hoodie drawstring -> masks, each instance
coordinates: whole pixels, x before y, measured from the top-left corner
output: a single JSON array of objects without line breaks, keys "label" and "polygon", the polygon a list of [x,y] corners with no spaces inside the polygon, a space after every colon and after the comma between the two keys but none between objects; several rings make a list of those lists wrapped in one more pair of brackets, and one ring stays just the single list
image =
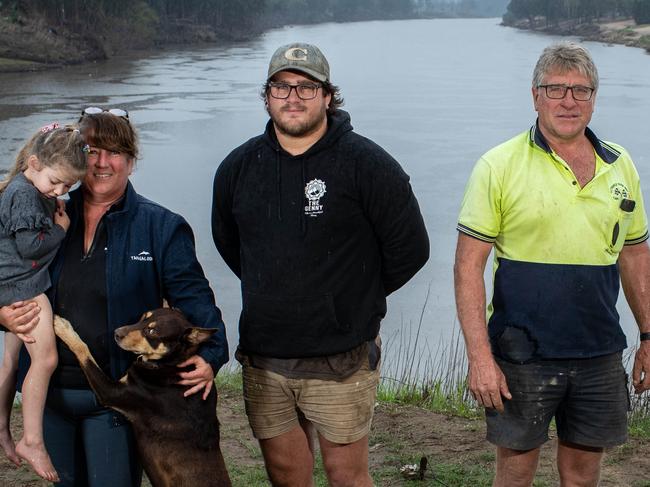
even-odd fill
[{"label": "hoodie drawstring", "polygon": [[281,194],[281,163],[280,148],[276,146],[275,148],[276,156],[276,174],[277,196],[277,215],[278,221],[282,221],[282,217],[281,202],[282,201]]},{"label": "hoodie drawstring", "polygon": [[[306,226],[305,211],[301,208],[300,212],[301,234],[304,236],[306,232]],[[301,170],[302,184],[302,188],[306,188],[306,184],[307,184],[305,176],[305,157],[301,157]]]}]

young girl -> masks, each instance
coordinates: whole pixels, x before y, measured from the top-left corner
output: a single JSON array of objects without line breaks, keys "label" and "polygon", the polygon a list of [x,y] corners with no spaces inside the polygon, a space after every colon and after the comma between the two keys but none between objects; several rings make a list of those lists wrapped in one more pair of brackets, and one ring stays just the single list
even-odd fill
[{"label": "young girl", "polygon": [[[49,481],[58,482],[59,478],[44,445],[42,425],[43,411],[50,377],[57,364],[57,357],[51,305],[44,293],[51,285],[47,267],[54,257],[71,222],[65,212],[65,205],[58,197],[68,192],[71,186],[85,174],[87,148],[78,130],[72,126],[60,127],[55,123],[42,128],[30,139],[19,153],[14,167],[7,178],[0,183],[0,307],[26,300],[35,301],[40,308],[39,323],[31,332],[31,338],[5,333],[3,363],[0,369],[0,444],[10,460],[19,466],[21,458],[29,462],[38,475]],[[24,432],[23,438],[14,447],[9,428],[9,419],[14,398],[18,356],[24,340],[32,362],[22,387]]]}]

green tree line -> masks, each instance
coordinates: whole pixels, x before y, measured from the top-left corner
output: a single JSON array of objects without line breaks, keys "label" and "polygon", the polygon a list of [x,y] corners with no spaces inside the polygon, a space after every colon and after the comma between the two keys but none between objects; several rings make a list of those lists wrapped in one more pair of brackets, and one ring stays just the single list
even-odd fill
[{"label": "green tree line", "polygon": [[227,30],[232,29],[251,28],[264,10],[267,0],[18,0],[8,1],[0,1],[0,7],[7,14],[17,18],[21,16],[41,16],[51,27],[64,26],[73,26],[91,31],[99,26],[107,26],[112,18],[145,23],[152,27],[163,27],[167,24],[175,22],[193,22]]},{"label": "green tree line", "polygon": [[506,24],[522,19],[527,19],[532,23],[536,17],[544,17],[548,24],[556,24],[561,21],[574,21],[578,23],[590,22],[597,19],[608,18],[614,18],[633,17],[637,24],[650,23],[650,0],[511,0],[507,7],[507,11],[503,18]]},{"label": "green tree line", "polygon": [[0,0],[0,10],[6,15],[14,18],[37,15],[43,17],[50,26],[74,26],[92,31],[98,26],[105,26],[112,19],[124,19],[154,28],[163,28],[167,25],[181,22],[208,25],[223,33],[241,31],[257,32],[270,27],[291,24],[325,22],[409,18],[429,16],[444,12],[451,16],[500,16],[504,11],[507,0]]},{"label": "green tree line", "polygon": [[208,0],[14,0],[12,1],[0,1],[0,7],[7,11],[27,13],[37,13],[46,17],[49,23],[53,25],[81,22],[92,24],[108,17],[129,17],[136,10],[149,9],[152,15],[161,22],[176,21],[192,21],[218,27],[245,26],[263,23],[268,20],[289,23],[320,21],[324,19],[339,21],[375,17],[387,18],[413,15],[415,11],[415,0]]}]

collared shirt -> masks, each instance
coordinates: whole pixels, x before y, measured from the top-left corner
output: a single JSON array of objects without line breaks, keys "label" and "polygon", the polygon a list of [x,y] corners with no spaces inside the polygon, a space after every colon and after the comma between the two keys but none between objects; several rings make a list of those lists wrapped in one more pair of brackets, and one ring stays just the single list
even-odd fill
[{"label": "collared shirt", "polygon": [[495,354],[518,363],[541,358],[568,358],[593,357],[622,350],[627,346],[615,306],[619,289],[619,278],[616,264],[621,247],[644,242],[648,237],[647,222],[638,174],[628,153],[620,146],[599,140],[588,127],[585,133],[594,148],[596,162],[595,175],[583,188],[579,185],[569,165],[549,147],[536,124],[531,129],[485,153],[475,166],[465,192],[457,228],[461,232],[494,245],[494,295],[488,310],[490,336]]}]

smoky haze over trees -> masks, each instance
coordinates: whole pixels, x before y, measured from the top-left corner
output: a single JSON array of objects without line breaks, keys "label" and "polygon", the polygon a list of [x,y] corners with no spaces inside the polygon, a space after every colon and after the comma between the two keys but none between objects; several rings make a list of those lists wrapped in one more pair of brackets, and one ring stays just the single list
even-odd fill
[{"label": "smoky haze over trees", "polygon": [[50,26],[74,25],[90,31],[112,19],[124,19],[139,24],[144,32],[163,28],[167,25],[181,23],[192,23],[212,26],[220,34],[240,36],[247,32],[254,34],[266,28],[288,24],[407,18],[438,16],[502,16],[508,0],[191,0],[0,0],[0,10],[7,16],[16,20],[27,15],[41,15]]},{"label": "smoky haze over trees", "polygon": [[507,0],[0,0],[0,70],[41,69],[31,64],[25,69],[21,63],[7,64],[3,59],[45,65],[73,64],[102,59],[127,50],[174,44],[189,44],[250,39],[271,28],[293,24],[444,17],[500,17],[506,10]]}]

